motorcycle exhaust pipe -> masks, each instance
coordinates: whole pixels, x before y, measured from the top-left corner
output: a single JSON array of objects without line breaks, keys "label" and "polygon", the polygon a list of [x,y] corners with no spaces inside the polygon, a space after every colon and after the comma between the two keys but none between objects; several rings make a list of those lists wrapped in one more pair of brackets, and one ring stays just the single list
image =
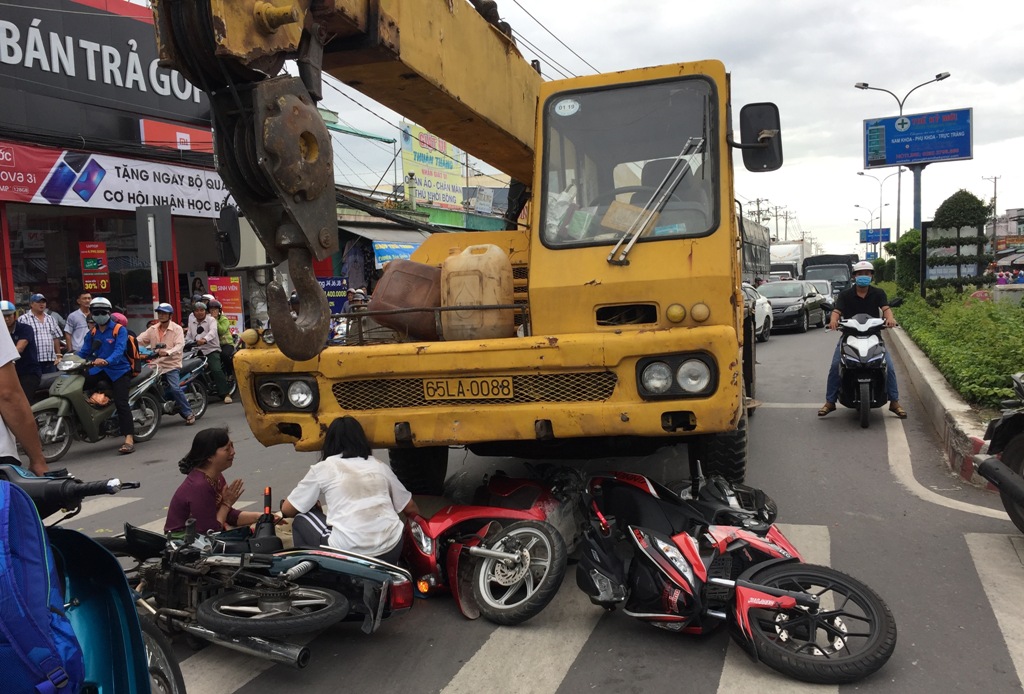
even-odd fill
[{"label": "motorcycle exhaust pipe", "polygon": [[974,467],[980,475],[992,483],[998,490],[1016,503],[1024,505],[1024,479],[995,457],[989,457],[982,455],[976,455],[973,460]]},{"label": "motorcycle exhaust pipe", "polygon": [[219,634],[194,623],[184,625],[184,631],[200,639],[246,654],[269,660],[276,663],[286,664],[297,669],[301,669],[307,666],[310,658],[310,652],[308,646],[274,642],[257,637],[231,636]]}]

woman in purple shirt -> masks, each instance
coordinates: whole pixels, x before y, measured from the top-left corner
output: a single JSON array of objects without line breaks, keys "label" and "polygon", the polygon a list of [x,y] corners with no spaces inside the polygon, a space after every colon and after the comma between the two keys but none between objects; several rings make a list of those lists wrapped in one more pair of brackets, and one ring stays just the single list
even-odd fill
[{"label": "woman in purple shirt", "polygon": [[188,476],[176,491],[171,500],[165,525],[165,532],[183,531],[188,518],[194,518],[196,522],[195,528],[198,533],[223,530],[229,527],[249,525],[257,521],[260,513],[240,511],[232,507],[245,490],[241,478],[228,485],[222,473],[232,466],[235,453],[227,428],[207,428],[196,433],[190,452],[179,462],[179,471]]}]

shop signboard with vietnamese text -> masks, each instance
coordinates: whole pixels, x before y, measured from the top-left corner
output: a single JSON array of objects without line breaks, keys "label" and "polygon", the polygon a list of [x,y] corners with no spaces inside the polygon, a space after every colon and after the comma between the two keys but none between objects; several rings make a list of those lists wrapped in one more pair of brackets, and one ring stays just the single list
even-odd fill
[{"label": "shop signboard with vietnamese text", "polygon": [[83,290],[96,294],[104,294],[110,290],[110,278],[106,244],[101,241],[79,242],[82,270]]},{"label": "shop signboard with vietnamese text", "polygon": [[241,278],[234,276],[209,276],[207,280],[208,292],[213,295],[222,306],[222,312],[228,319],[231,326],[232,334],[237,335],[244,329],[244,307]]},{"label": "shop signboard with vietnamese text", "polygon": [[23,145],[0,141],[0,201],[20,202],[82,208],[134,211],[141,206],[170,205],[173,215],[218,218],[223,204],[232,202],[225,185],[216,172],[200,169],[98,154]]},{"label": "shop signboard with vietnamese text", "polygon": [[325,292],[330,309],[331,314],[338,314],[343,312],[347,296],[347,282],[346,278],[340,277],[317,277],[317,280]]},{"label": "shop signboard with vietnamese text", "polygon": [[973,132],[972,127],[972,108],[864,120],[864,169],[972,159]]},{"label": "shop signboard with vietnamese text", "polygon": [[417,204],[427,204],[437,207],[463,210],[463,181],[461,159],[463,155],[461,150],[417,125],[405,122],[401,122],[402,157],[403,171],[406,178],[412,173],[415,186],[415,196]]},{"label": "shop signboard with vietnamese text", "polygon": [[387,262],[398,259],[410,259],[414,251],[419,247],[420,243],[381,241],[372,241],[376,269],[382,269]]}]

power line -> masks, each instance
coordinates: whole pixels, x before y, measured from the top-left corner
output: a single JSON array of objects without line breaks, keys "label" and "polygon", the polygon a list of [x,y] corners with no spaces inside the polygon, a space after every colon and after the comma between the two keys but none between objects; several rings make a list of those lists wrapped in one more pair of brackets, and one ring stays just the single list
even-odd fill
[{"label": "power line", "polygon": [[535,17],[517,0],[512,0],[521,10],[564,47],[596,73],[601,72],[592,65],[564,42]]},{"label": "power line", "polygon": [[548,65],[563,78],[570,77],[575,77],[579,76],[572,72],[556,61],[543,51],[524,37],[520,32],[513,30],[514,37],[517,41],[523,43],[533,52],[539,57],[543,57]]}]

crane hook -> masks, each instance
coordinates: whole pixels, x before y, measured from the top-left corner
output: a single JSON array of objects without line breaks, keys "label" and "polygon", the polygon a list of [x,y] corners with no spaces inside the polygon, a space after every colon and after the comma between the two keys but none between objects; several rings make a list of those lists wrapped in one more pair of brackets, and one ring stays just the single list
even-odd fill
[{"label": "crane hook", "polygon": [[289,274],[299,298],[298,314],[295,319],[291,316],[287,293],[279,282],[273,281],[267,287],[267,309],[275,341],[286,356],[295,361],[304,361],[316,357],[325,346],[330,326],[330,309],[327,297],[321,285],[316,281],[312,264],[312,254],[308,248],[291,247],[287,249]]}]

